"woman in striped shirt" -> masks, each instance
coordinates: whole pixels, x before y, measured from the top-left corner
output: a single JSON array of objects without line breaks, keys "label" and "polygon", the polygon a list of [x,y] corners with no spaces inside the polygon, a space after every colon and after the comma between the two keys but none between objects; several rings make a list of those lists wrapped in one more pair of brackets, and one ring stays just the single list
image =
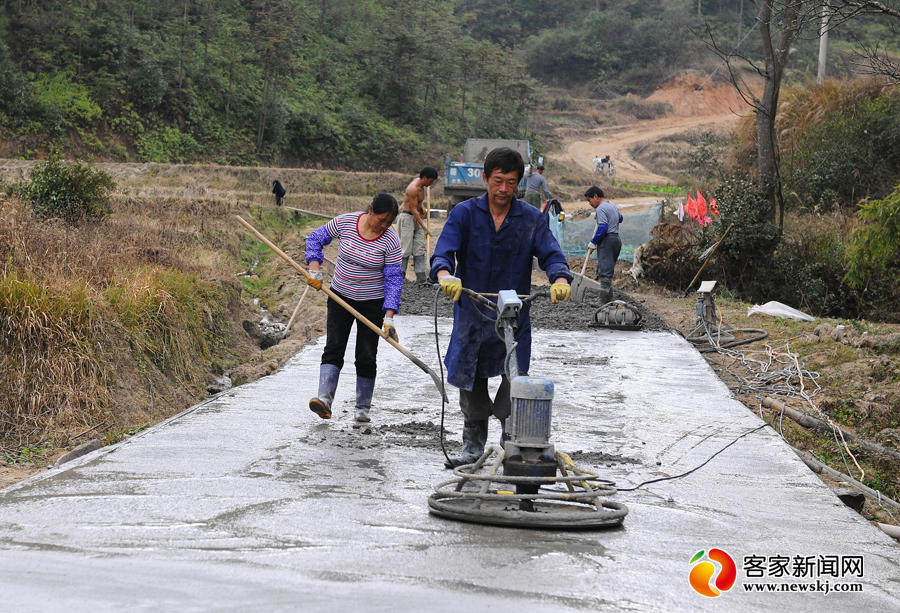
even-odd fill
[{"label": "woman in striped shirt", "polygon": [[[376,195],[365,212],[356,212],[340,215],[311,233],[306,242],[305,258],[310,270],[309,284],[319,289],[322,281],[321,264],[324,258],[322,248],[335,238],[339,239],[338,253],[330,289],[395,340],[397,335],[392,318],[400,305],[402,285],[400,240],[391,226],[399,211],[398,201],[388,193]],[[310,409],[324,419],[331,419],[331,409],[354,317],[330,297],[327,302],[326,346],[322,355],[317,396],[308,401]],[[357,322],[355,361],[357,380],[355,421],[368,422],[376,374],[376,359],[379,335]]]}]

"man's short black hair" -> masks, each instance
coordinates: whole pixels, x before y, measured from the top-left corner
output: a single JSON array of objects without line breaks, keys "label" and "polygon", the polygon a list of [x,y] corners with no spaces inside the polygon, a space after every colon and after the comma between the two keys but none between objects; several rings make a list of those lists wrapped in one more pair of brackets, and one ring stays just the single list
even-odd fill
[{"label": "man's short black hair", "polygon": [[430,166],[426,166],[420,170],[419,178],[425,178],[436,179],[438,178],[438,174],[436,169]]},{"label": "man's short black hair", "polygon": [[390,213],[395,218],[399,213],[399,205],[397,199],[389,193],[378,193],[373,199],[370,204],[372,208],[373,213],[378,215],[386,213]]},{"label": "man's short black hair", "polygon": [[516,171],[520,180],[524,174],[524,162],[520,154],[511,148],[503,147],[492,149],[488,154],[485,159],[483,171],[485,178],[490,178],[493,171],[499,169],[501,173]]},{"label": "man's short black hair", "polygon": [[588,188],[584,194],[585,198],[589,199],[595,196],[602,198],[606,197],[602,189],[596,186],[592,186]]}]

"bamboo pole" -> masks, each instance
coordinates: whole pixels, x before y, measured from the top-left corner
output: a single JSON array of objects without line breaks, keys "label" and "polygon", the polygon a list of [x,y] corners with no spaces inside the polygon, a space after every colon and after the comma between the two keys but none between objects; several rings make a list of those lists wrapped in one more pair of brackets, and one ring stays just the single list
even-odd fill
[{"label": "bamboo pole", "polygon": [[289,321],[286,326],[285,331],[285,335],[288,334],[302,304],[305,298],[310,287],[309,285],[306,285],[303,292],[301,297],[294,309]]},{"label": "bamboo pole", "polygon": [[[794,421],[804,427],[828,432],[832,432],[832,426],[825,422],[795,410],[770,397],[765,397],[761,406],[774,410],[783,412]],[[858,437],[854,434],[841,428],[835,428],[841,433],[841,437],[848,441],[853,441],[861,447],[871,452],[887,455],[896,459],[900,459],[900,453],[864,439]]]},{"label": "bamboo pole", "polygon": [[850,476],[835,470],[816,459],[810,454],[791,446],[791,448],[810,469],[817,473],[825,473],[852,486],[863,493],[871,499],[884,506],[889,506],[895,509],[900,509],[900,503],[899,503],[868,487]]},{"label": "bamboo pole", "polygon": [[[327,287],[323,285],[320,290],[345,309],[361,323],[365,325],[409,359],[422,370],[430,375],[445,401],[449,401],[446,395],[442,381],[429,367],[396,341],[388,336],[386,332],[376,326],[367,318],[360,313]],[[265,244],[309,281],[311,277],[308,272],[289,256],[240,216],[236,215],[237,221]]]},{"label": "bamboo pole", "polygon": [[707,264],[711,259],[727,236],[734,224],[731,224],[709,254],[698,271],[685,290],[683,296],[686,297],[691,287],[697,280]]}]

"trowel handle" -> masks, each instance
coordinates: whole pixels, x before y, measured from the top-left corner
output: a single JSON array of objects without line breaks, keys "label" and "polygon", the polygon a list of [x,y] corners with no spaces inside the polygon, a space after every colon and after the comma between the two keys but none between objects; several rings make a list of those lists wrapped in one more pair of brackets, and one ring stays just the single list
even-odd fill
[{"label": "trowel handle", "polygon": [[587,252],[584,259],[583,264],[581,271],[581,275],[583,276],[585,271],[587,262],[593,250],[590,248],[588,248]]}]

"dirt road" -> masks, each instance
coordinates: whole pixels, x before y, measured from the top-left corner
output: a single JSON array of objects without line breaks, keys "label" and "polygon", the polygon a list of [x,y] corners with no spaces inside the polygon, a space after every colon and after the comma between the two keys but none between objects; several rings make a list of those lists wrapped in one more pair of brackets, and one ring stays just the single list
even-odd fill
[{"label": "dirt road", "polygon": [[636,183],[651,184],[666,184],[670,182],[670,178],[654,173],[632,157],[632,153],[665,137],[699,128],[708,129],[724,129],[733,127],[739,119],[738,115],[729,113],[709,116],[689,117],[668,117],[656,120],[642,121],[601,129],[586,135],[584,139],[570,141],[565,147],[565,155],[571,162],[593,172],[593,157],[610,154],[615,166],[617,180]]}]

